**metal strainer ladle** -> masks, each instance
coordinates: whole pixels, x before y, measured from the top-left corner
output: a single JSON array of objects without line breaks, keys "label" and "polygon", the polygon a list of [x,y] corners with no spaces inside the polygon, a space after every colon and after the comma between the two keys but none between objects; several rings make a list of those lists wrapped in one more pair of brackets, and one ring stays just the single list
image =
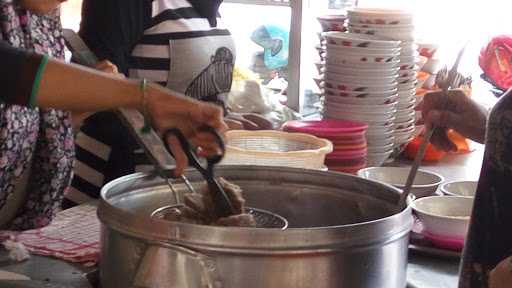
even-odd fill
[{"label": "metal strainer ladle", "polygon": [[[181,198],[169,178],[174,178],[174,160],[171,155],[167,146],[158,135],[155,131],[142,132],[142,127],[144,127],[144,120],[141,114],[137,110],[124,109],[120,109],[120,116],[144,150],[146,154],[154,165],[159,176],[165,179],[175,198],[177,204],[163,207],[156,209],[151,215],[154,217],[164,218],[166,211],[169,212],[173,209],[178,209],[184,205],[178,203]],[[222,155],[207,159],[206,167],[200,163],[198,156],[195,154],[188,142],[178,129],[170,129],[165,135],[172,134],[177,137],[191,165],[198,170],[208,183],[208,187],[211,192],[217,214],[223,217],[233,215],[233,209],[230,201],[220,185],[213,176],[213,171],[214,165],[218,163],[224,155],[224,144],[222,139],[210,128],[207,132],[212,132],[222,148]],[[255,219],[258,228],[275,228],[286,229],[288,225],[287,220],[281,216],[265,210],[248,207],[246,209]],[[186,177],[182,176],[181,178],[191,193],[197,193]]]},{"label": "metal strainer ladle", "polygon": [[[245,212],[253,216],[256,223],[256,228],[275,228],[285,230],[288,226],[288,221],[283,217],[279,215],[262,209],[252,208],[248,207]],[[179,204],[174,205],[164,206],[155,210],[150,216],[156,218],[165,219],[165,216],[173,210],[175,209],[179,209],[185,205]]]}]

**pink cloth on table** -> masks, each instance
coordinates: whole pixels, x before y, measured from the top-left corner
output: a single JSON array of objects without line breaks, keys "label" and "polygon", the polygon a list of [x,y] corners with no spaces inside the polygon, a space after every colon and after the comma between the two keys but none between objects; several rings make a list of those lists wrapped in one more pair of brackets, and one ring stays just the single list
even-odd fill
[{"label": "pink cloth on table", "polygon": [[98,262],[100,249],[100,223],[96,214],[97,207],[92,204],[85,204],[70,209],[59,212],[52,222],[47,226],[37,229],[22,231],[0,231],[0,239],[6,239],[10,238],[25,245],[29,252],[33,254],[53,257],[67,261],[92,266]]}]

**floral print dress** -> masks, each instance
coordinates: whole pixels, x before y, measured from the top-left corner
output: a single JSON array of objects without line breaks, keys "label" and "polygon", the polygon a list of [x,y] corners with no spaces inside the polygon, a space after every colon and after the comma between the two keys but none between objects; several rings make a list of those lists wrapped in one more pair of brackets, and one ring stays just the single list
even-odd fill
[{"label": "floral print dress", "polygon": [[[70,113],[52,109],[29,108],[13,105],[0,104],[0,209],[4,208],[9,198],[16,192],[15,185],[19,183],[21,176],[30,169],[26,192],[20,208],[7,227],[1,227],[13,230],[30,229],[47,225],[59,209],[64,190],[68,187],[72,174],[74,154],[73,134]],[[60,19],[57,12],[42,16],[34,15],[20,7],[17,0],[0,0],[0,40],[6,42],[12,46],[29,50],[56,58],[64,58],[64,43],[61,33]]]},{"label": "floral print dress", "polygon": [[512,255],[512,91],[508,90],[496,105],[491,113],[488,123],[484,160],[474,204],[469,232],[465,246],[459,288],[483,288],[488,287],[488,278],[491,271],[499,262]]}]

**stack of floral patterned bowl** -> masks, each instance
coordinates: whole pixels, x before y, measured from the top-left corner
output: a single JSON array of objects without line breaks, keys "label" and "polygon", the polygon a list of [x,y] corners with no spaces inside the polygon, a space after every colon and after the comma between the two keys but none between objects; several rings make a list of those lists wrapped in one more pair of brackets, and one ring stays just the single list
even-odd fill
[{"label": "stack of floral patterned bowl", "polygon": [[341,120],[325,120],[299,121],[287,122],[282,129],[287,132],[307,133],[331,141],[333,145],[333,152],[327,155],[325,163],[327,167],[331,170],[347,173],[355,173],[359,170],[366,167],[367,145],[365,134],[368,126],[360,122]]},{"label": "stack of floral patterned bowl", "polygon": [[322,90],[324,113],[324,119],[341,119],[365,122],[368,126],[367,136],[368,148],[367,158],[369,166],[380,166],[389,156],[393,150],[395,121],[398,105],[398,82],[400,42],[387,40],[381,37],[352,33],[330,32],[323,35],[326,39],[324,47],[325,51],[323,67],[321,71],[321,76],[318,82]]},{"label": "stack of floral patterned bowl", "polygon": [[400,41],[400,68],[398,80],[398,100],[395,122],[395,149],[399,151],[412,139],[415,131],[414,124],[415,114],[414,110],[415,104],[415,98],[418,67],[419,55],[417,51],[418,47],[415,43],[413,17],[411,13],[400,10],[383,9],[361,8],[352,8],[347,10],[348,14],[347,28],[349,32],[380,36],[393,40]]}]

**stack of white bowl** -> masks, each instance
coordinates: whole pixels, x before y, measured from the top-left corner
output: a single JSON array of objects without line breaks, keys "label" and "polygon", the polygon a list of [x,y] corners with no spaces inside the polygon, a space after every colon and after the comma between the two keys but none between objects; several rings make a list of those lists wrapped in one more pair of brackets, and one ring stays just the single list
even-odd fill
[{"label": "stack of white bowl", "polygon": [[414,110],[418,67],[419,55],[417,51],[417,46],[414,42],[414,30],[413,17],[411,13],[400,10],[383,9],[361,8],[352,8],[348,10],[348,31],[352,33],[360,33],[370,35],[375,35],[398,41],[400,41],[400,68],[398,82],[398,102],[395,123],[395,150],[401,151],[404,146],[412,139],[415,131],[414,124],[415,114]]},{"label": "stack of white bowl", "polygon": [[319,82],[324,100],[324,119],[340,119],[364,122],[368,124],[367,134],[367,166],[380,166],[390,155],[393,151],[395,140],[394,136],[395,130],[395,119],[398,105],[397,80],[399,76],[399,41],[384,40],[380,37],[359,34],[336,32],[323,33],[325,40],[324,44],[325,54],[321,77]]}]

